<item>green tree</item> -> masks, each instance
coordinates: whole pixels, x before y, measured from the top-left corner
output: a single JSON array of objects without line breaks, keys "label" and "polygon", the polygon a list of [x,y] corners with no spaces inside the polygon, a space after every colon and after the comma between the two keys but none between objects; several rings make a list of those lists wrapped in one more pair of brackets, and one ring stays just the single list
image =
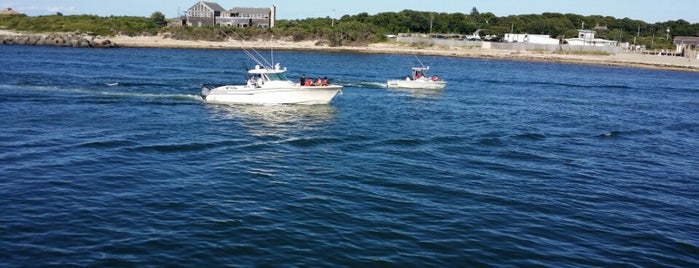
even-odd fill
[{"label": "green tree", "polygon": [[474,20],[478,20],[478,19],[480,15],[480,13],[476,7],[473,7],[471,11],[470,15]]},{"label": "green tree", "polygon": [[161,27],[167,25],[167,20],[166,22],[164,14],[158,11],[155,12],[150,15],[150,20],[151,18],[152,22]]}]

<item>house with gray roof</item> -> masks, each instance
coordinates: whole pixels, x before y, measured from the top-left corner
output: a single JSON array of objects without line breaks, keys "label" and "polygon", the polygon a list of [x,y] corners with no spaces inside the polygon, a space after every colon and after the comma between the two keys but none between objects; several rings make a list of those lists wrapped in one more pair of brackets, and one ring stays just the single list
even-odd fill
[{"label": "house with gray roof", "polygon": [[271,28],[275,26],[276,16],[276,8],[274,5],[270,8],[239,7],[235,7],[229,10],[225,9],[217,3],[211,2],[199,1],[187,10],[186,15],[181,24],[196,27],[211,26],[215,25],[237,27],[252,27]]},{"label": "house with gray roof", "polygon": [[235,7],[227,11],[225,15],[220,20],[220,25],[246,28],[244,27],[253,27],[270,28],[274,27],[276,14],[276,7],[272,6],[271,8],[238,7]]},{"label": "house with gray roof", "polygon": [[209,2],[199,1],[187,10],[186,15],[186,25],[195,27],[210,26],[217,25],[216,18],[221,16],[221,14],[226,12],[226,10],[218,4],[213,2]]},{"label": "house with gray roof", "polygon": [[699,59],[699,53],[698,55],[699,45],[699,37],[693,36],[677,36],[673,38],[673,42],[676,46],[676,52],[685,57],[690,58],[695,58]]}]

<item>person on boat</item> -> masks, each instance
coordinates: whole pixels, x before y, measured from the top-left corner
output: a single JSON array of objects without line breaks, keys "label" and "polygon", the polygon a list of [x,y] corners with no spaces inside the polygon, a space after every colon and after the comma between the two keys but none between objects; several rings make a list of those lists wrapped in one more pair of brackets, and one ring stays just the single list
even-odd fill
[{"label": "person on boat", "polygon": [[305,74],[302,74],[301,78],[300,79],[300,86],[304,86],[306,83],[306,78]]},{"label": "person on boat", "polygon": [[248,80],[247,78],[247,86],[250,87],[254,87],[255,85],[254,76],[250,76]]},{"label": "person on boat", "polygon": [[306,79],[305,82],[305,86],[312,86],[312,78],[310,79]]},{"label": "person on boat", "polygon": [[417,71],[415,73],[415,78],[418,79],[420,78],[420,73],[421,72]]},{"label": "person on boat", "polygon": [[264,83],[263,78],[261,76],[257,76],[256,81],[257,87],[261,87]]},{"label": "person on boat", "polygon": [[315,86],[322,86],[322,81],[320,77],[318,77],[315,82]]},{"label": "person on boat", "polygon": [[410,81],[413,80],[409,77],[411,76],[406,76],[406,80],[405,78],[406,81]]},{"label": "person on boat", "polygon": [[325,77],[324,78],[321,85],[324,86],[329,86],[330,84],[328,80],[327,76]]}]

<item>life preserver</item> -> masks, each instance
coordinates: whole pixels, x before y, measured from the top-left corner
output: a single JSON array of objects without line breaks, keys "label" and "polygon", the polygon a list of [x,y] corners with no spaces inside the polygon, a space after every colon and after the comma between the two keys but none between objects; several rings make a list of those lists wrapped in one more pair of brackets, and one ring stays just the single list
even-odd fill
[{"label": "life preserver", "polygon": [[437,75],[433,75],[431,78],[432,81],[437,81],[439,79]]}]

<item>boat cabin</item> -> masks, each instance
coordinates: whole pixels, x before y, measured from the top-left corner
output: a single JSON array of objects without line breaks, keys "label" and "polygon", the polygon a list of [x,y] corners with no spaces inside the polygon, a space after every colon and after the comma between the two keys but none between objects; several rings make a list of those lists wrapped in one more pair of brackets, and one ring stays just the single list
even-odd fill
[{"label": "boat cabin", "polygon": [[418,79],[422,78],[420,77],[425,77],[427,69],[428,70],[429,70],[429,66],[425,67],[413,67],[412,70],[412,78],[413,80]]},{"label": "boat cabin", "polygon": [[249,86],[255,85],[258,87],[260,87],[266,83],[273,82],[289,82],[284,73],[287,71],[286,67],[282,69],[278,63],[274,65],[274,68],[263,68],[259,65],[256,65],[254,69],[247,71],[251,76],[248,82]]}]

